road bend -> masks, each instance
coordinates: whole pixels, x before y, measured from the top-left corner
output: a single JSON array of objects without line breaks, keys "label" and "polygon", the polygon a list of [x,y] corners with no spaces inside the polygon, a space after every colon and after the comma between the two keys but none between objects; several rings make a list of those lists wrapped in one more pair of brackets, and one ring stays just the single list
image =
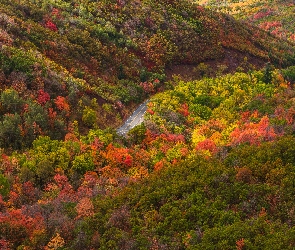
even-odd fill
[{"label": "road bend", "polygon": [[142,123],[144,119],[144,115],[147,109],[147,103],[150,101],[148,100],[147,100],[138,107],[133,113],[125,122],[122,126],[117,129],[117,133],[124,136],[133,128],[138,125]]}]

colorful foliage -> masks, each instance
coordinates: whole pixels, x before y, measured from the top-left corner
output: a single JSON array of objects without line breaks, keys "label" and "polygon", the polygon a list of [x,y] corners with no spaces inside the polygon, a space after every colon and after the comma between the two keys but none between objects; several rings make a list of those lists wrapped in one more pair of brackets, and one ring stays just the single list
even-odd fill
[{"label": "colorful foliage", "polygon": [[[294,64],[294,45],[221,13],[206,9],[188,0],[100,1],[14,1],[3,0],[0,5],[0,249],[249,249],[294,249],[295,218],[294,213],[295,143],[294,66],[281,70],[276,67]],[[264,10],[254,9],[251,13],[251,20],[270,32],[280,37],[287,22],[273,20],[275,10],[272,5]],[[143,124],[132,129],[124,136],[118,135],[114,129],[127,117],[138,103],[149,98]],[[201,79],[184,80],[180,77],[171,77],[168,72],[177,73],[185,69]],[[266,61],[264,69],[256,71],[255,66],[262,67]],[[237,69],[235,73],[223,75]]]}]

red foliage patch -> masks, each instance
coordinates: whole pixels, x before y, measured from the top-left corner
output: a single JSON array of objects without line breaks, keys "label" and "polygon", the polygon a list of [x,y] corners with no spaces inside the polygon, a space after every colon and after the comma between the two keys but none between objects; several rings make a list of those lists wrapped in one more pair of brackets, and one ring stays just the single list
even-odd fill
[{"label": "red foliage patch", "polygon": [[260,121],[260,122],[255,124],[251,122],[241,126],[237,128],[232,132],[230,136],[231,140],[231,145],[236,145],[247,142],[251,144],[252,145],[259,145],[261,141],[268,141],[272,140],[277,136],[274,130],[270,125],[269,122],[269,118],[265,115]]},{"label": "red foliage patch", "polygon": [[217,147],[215,143],[215,142],[210,139],[205,139],[205,140],[198,143],[196,147],[196,149],[197,151],[202,150],[208,150],[213,153],[217,151]]},{"label": "red foliage patch", "polygon": [[45,25],[46,28],[50,29],[50,30],[55,32],[59,30],[58,29],[57,27],[52,21],[48,20]]},{"label": "red foliage patch", "polygon": [[38,91],[38,93],[37,102],[43,106],[44,105],[50,100],[50,95],[48,93],[41,89],[41,90]]}]

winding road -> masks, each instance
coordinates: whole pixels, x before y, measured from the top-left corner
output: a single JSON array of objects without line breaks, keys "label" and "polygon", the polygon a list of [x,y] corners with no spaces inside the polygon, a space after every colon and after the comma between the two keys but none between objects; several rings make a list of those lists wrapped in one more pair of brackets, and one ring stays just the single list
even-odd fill
[{"label": "winding road", "polygon": [[147,109],[147,103],[150,101],[148,100],[147,100],[138,107],[133,113],[125,122],[122,126],[117,129],[117,133],[123,136],[125,136],[129,131],[130,130],[136,126],[142,123],[144,119],[144,115]]}]

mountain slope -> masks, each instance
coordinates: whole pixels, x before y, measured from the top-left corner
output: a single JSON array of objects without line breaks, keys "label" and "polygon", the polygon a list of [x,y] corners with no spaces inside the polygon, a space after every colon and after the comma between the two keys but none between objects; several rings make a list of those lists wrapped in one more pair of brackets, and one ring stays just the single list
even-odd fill
[{"label": "mountain slope", "polygon": [[[279,39],[259,29],[237,21],[228,15],[206,9],[189,1],[163,0],[108,1],[73,0],[1,0],[0,6],[0,249],[212,249],[257,248],[292,249],[294,245],[294,169],[295,93],[293,85],[295,79],[294,66],[276,71],[271,64],[281,67],[294,64],[294,47],[291,42]],[[150,101],[144,123],[132,129],[125,138],[118,135],[114,129],[122,122],[136,105],[148,97]],[[196,75],[202,79],[185,82],[176,77],[166,82],[168,77],[185,69],[189,72],[196,67]],[[225,67],[239,72],[222,76]],[[208,65],[218,67],[213,79]],[[255,67],[262,67],[266,63],[264,70],[256,71]]]},{"label": "mountain slope", "polygon": [[235,1],[229,0],[225,1],[205,0],[194,1],[200,4],[214,9],[215,10],[219,11],[233,15],[237,19],[249,22],[261,28],[278,37],[295,42],[294,15],[295,3],[291,0],[282,1],[278,0],[277,1],[267,0],[260,1],[256,0],[248,1]]},{"label": "mountain slope", "polygon": [[[1,66],[0,123],[0,249],[135,249],[293,249],[294,243],[295,109],[295,66],[284,69],[274,69],[271,62],[279,67],[294,63],[294,48],[291,42],[279,40],[263,31],[236,21],[230,16],[208,10],[186,1],[77,1],[1,1],[0,10],[1,39],[0,62]],[[132,129],[124,138],[108,127],[116,127],[135,104],[150,96],[144,123]],[[188,66],[196,67],[203,79],[184,82],[176,77],[165,83],[166,72]],[[223,63],[212,79],[206,65]],[[232,74],[221,75],[224,66],[240,71]],[[261,71],[254,70],[254,66],[261,67],[268,62]]]},{"label": "mountain slope", "polygon": [[[169,69],[176,72],[184,65],[210,61],[224,62],[232,70],[240,66],[246,56],[249,63],[261,68],[265,62],[269,61],[279,66],[284,66],[294,62],[295,49],[291,43],[279,40],[260,30],[236,21],[229,16],[207,10],[189,1],[50,1],[13,1],[3,0],[0,5],[1,48],[0,55],[2,92],[1,97],[2,126],[5,130],[0,134],[2,147],[22,148],[29,145],[39,135],[49,135],[53,138],[62,139],[75,121],[82,132],[95,127],[106,128],[108,123],[113,127],[118,126],[131,110],[134,105],[162,88]],[[10,98],[16,99],[12,104]],[[8,135],[8,142],[4,142]]]},{"label": "mountain slope", "polygon": [[118,138],[110,132],[92,128],[87,135],[80,135],[76,128],[66,135],[66,140],[54,140],[42,135],[33,142],[31,149],[9,155],[2,153],[0,160],[0,247],[10,249],[24,248],[35,249],[51,248],[78,249],[232,249],[238,248],[265,249],[294,249],[294,221],[295,132],[295,91],[293,86],[295,66],[282,71],[269,69],[232,74],[188,82],[179,81],[171,90],[155,95],[149,104],[144,124],[130,131],[127,138]]}]

